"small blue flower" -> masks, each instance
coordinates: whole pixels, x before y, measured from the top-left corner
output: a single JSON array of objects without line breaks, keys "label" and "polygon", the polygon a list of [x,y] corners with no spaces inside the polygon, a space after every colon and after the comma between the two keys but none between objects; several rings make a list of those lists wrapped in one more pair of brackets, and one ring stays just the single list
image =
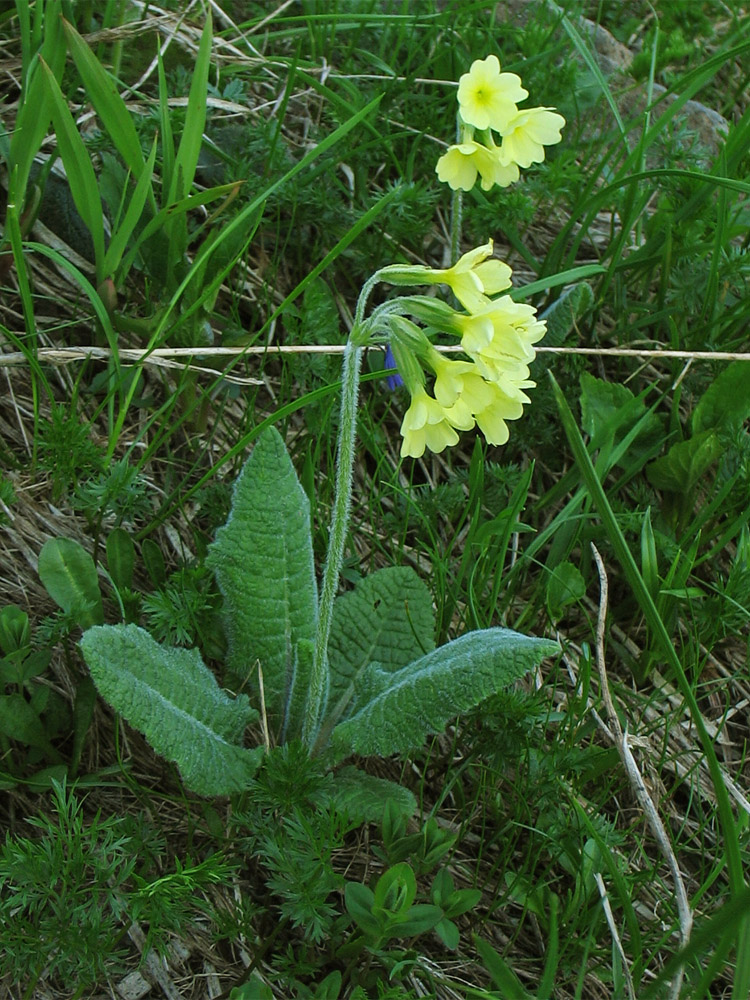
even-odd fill
[{"label": "small blue flower", "polygon": [[[386,376],[386,384],[389,390],[393,391],[398,387],[404,385],[404,381],[399,373]],[[389,344],[386,348],[384,367],[388,369],[397,367],[394,355]]]}]

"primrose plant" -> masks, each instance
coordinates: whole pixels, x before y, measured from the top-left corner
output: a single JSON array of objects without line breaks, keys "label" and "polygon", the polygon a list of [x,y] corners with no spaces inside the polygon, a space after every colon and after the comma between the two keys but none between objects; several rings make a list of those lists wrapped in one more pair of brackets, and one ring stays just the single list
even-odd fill
[{"label": "primrose plant", "polygon": [[[529,364],[546,327],[533,308],[510,297],[511,268],[493,257],[491,240],[444,269],[397,264],[382,268],[367,281],[360,295],[344,356],[334,503],[327,558],[318,590],[312,545],[309,504],[278,430],[265,427],[236,483],[230,517],[211,545],[208,558],[223,596],[223,617],[228,643],[227,671],[239,686],[256,692],[255,708],[245,693],[232,697],[222,690],[197,651],[165,647],[136,625],[97,626],[87,629],[80,645],[99,692],[166,757],[177,763],[186,785],[202,795],[228,794],[248,788],[265,748],[244,746],[247,725],[259,721],[266,745],[297,741],[335,767],[352,755],[388,755],[416,749],[428,735],[441,732],[453,717],[470,709],[557,651],[557,643],[497,627],[470,632],[436,649],[434,615],[429,591],[410,568],[386,568],[369,575],[348,592],[337,595],[350,517],[361,361],[366,347],[387,345],[412,399],[402,423],[402,456],[420,457],[427,447],[436,453],[457,442],[459,433],[478,427],[490,444],[503,444],[508,438],[507,422],[520,417],[531,386]],[[514,74],[502,74],[496,57],[476,62],[459,83],[459,108],[467,128],[499,130],[504,144],[482,147],[500,162],[524,164],[544,158],[543,145],[560,138],[548,108],[518,113],[513,102],[527,96]],[[367,312],[370,295],[379,281],[410,289]],[[455,336],[467,360],[448,360],[433,344],[437,333]],[[462,308],[411,290],[423,285],[446,285]],[[466,169],[446,174],[443,157],[437,171],[455,187],[468,183]],[[456,147],[459,156],[471,160],[465,142]]]}]

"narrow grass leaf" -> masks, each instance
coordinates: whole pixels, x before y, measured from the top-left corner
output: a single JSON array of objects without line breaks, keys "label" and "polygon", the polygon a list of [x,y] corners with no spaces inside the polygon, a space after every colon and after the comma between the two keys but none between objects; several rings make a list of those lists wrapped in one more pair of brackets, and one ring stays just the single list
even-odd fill
[{"label": "narrow grass leaf", "polygon": [[103,125],[133,176],[138,180],[147,168],[133,119],[117,89],[113,78],[103,67],[86,42],[71,23],[63,18],[62,22],[69,49],[77,68],[89,99]]},{"label": "narrow grass leaf", "polygon": [[[149,197],[153,198],[152,178],[157,148],[157,138],[155,137],[149,157],[132,193],[128,199],[128,207],[120,223],[112,234],[111,239],[104,258],[102,269],[105,277],[109,277],[115,273],[130,242],[135,229],[142,216],[146,201]],[[120,283],[126,276],[127,272],[118,275]]]},{"label": "narrow grass leaf", "polygon": [[209,9],[198,52],[193,69],[184,126],[176,156],[167,200],[169,204],[180,200],[188,193],[192,185],[202,144],[206,118],[206,100],[208,76],[212,52],[212,24],[211,13]]},{"label": "narrow grass leaf", "polygon": [[[619,562],[655,639],[671,668],[696,728],[713,783],[726,856],[731,891],[736,896],[745,890],[744,868],[741,859],[738,834],[721,768],[693,691],[670,637],[644,582],[596,472],[566,400],[557,382],[549,373],[565,433],[587,488],[601,519]],[[737,929],[737,949],[741,959],[733,997],[745,997],[750,989],[750,921],[745,918]]]},{"label": "narrow grass leaf", "polygon": [[[9,169],[10,176],[9,201],[15,201],[21,215],[31,165],[47,132],[52,115],[51,100],[39,59],[30,65],[26,62],[23,89],[23,98],[20,104],[11,143]],[[51,0],[46,5],[36,4],[36,16],[44,9],[44,41],[40,52],[57,82],[61,79],[65,62],[65,47],[60,20],[61,0]],[[31,58],[32,40],[26,57]],[[24,7],[22,2],[17,8]]]},{"label": "narrow grass leaf", "polygon": [[104,277],[102,267],[104,256],[104,215],[96,176],[88,153],[78,131],[76,124],[53,73],[41,58],[40,64],[51,101],[52,115],[60,153],[64,165],[69,186],[75,205],[91,235],[94,247],[98,284]]}]

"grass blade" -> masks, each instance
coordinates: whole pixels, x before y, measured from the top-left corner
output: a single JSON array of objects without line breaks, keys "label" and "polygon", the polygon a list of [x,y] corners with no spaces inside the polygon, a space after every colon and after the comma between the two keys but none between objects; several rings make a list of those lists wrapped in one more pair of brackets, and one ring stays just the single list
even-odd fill
[{"label": "grass blade", "polygon": [[51,101],[52,115],[60,153],[64,165],[69,186],[75,205],[91,235],[94,247],[98,284],[105,278],[102,268],[104,257],[104,217],[97,179],[88,153],[78,131],[77,126],[53,73],[44,60],[40,57],[40,64]]},{"label": "grass blade", "polygon": [[[722,772],[694,693],[669,635],[641,575],[597,474],[568,404],[554,376],[550,373],[553,389],[564,430],[585,484],[601,519],[612,547],[649,626],[654,640],[672,669],[679,689],[688,707],[704,753],[714,787],[726,856],[730,888],[734,897],[745,891],[745,881],[737,830]],[[747,997],[750,987],[750,919],[744,918],[737,930],[738,969],[733,998]]]},{"label": "grass blade", "polygon": [[63,18],[62,23],[69,49],[79,73],[88,97],[100,120],[126,164],[136,179],[139,179],[146,165],[138,136],[131,116],[110,75],[100,63],[83,38],[69,22]]}]

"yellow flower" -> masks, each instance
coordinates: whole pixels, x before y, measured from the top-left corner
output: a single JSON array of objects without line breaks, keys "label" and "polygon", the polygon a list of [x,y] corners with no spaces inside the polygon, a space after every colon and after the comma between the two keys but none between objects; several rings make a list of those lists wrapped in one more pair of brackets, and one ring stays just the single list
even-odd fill
[{"label": "yellow flower", "polygon": [[420,386],[415,389],[410,406],[404,417],[401,428],[402,439],[401,456],[422,457],[426,447],[436,454],[440,452],[446,447],[458,443],[458,435],[446,416],[444,409],[435,399],[429,396],[424,388]]},{"label": "yellow flower", "polygon": [[443,408],[451,424],[461,430],[470,430],[474,425],[474,411],[487,405],[489,398],[487,394],[487,384],[479,372],[476,365],[470,362],[452,361],[443,357],[435,350],[430,359],[430,365],[436,373],[434,392],[437,401]]},{"label": "yellow flower", "polygon": [[443,407],[447,417],[452,424],[462,430],[469,430],[476,422],[489,444],[502,445],[508,440],[509,433],[505,422],[522,416],[524,402],[530,401],[516,386],[511,385],[511,393],[506,392],[500,384],[483,378],[476,364],[445,359],[436,352],[429,362],[436,372],[434,391],[436,399]]},{"label": "yellow flower", "polygon": [[413,271],[413,283],[437,284],[441,283],[449,286],[461,304],[470,312],[478,311],[490,304],[489,296],[505,290],[511,286],[511,268],[501,260],[491,258],[494,243],[491,239],[487,243],[462,255],[454,266],[446,269],[425,268]]},{"label": "yellow flower", "polygon": [[523,402],[531,402],[523,393],[512,396],[507,395],[497,383],[489,383],[491,391],[491,398],[486,407],[475,412],[476,422],[488,443],[492,445],[502,445],[507,442],[509,435],[506,421],[521,418],[523,410]]},{"label": "yellow flower", "polygon": [[436,165],[436,171],[440,180],[449,184],[452,189],[468,191],[472,189],[479,174],[482,189],[488,191],[495,185],[506,187],[518,180],[520,175],[517,165],[513,162],[504,163],[501,154],[501,148],[489,148],[473,140],[450,147],[439,159]]},{"label": "yellow flower", "polygon": [[565,119],[551,109],[542,107],[518,111],[502,132],[503,140],[500,149],[501,161],[509,165],[513,163],[525,168],[536,162],[542,162],[545,158],[544,146],[561,142],[561,129],[565,124]]},{"label": "yellow flower", "polygon": [[502,132],[517,111],[516,103],[528,97],[528,92],[522,87],[520,78],[514,74],[500,72],[500,64],[496,55],[490,55],[486,59],[473,61],[469,72],[460,77],[458,91],[458,99],[461,117],[464,122],[481,130],[489,128]]},{"label": "yellow flower", "polygon": [[528,398],[519,390],[535,385],[528,381],[529,373],[528,363],[534,359],[536,353],[532,345],[542,339],[546,331],[545,323],[536,319],[535,309],[531,306],[515,302],[508,296],[503,296],[480,311],[468,316],[456,315],[454,321],[462,336],[461,343],[463,348],[477,364],[480,372],[488,380],[497,383],[506,395],[528,403]]},{"label": "yellow flower", "polygon": [[497,259],[491,258],[493,250],[493,239],[487,243],[462,255],[452,268],[432,271],[437,280],[449,285],[459,302],[470,312],[478,311],[488,305],[488,297],[510,288],[512,271],[508,265]]}]

